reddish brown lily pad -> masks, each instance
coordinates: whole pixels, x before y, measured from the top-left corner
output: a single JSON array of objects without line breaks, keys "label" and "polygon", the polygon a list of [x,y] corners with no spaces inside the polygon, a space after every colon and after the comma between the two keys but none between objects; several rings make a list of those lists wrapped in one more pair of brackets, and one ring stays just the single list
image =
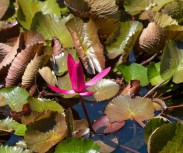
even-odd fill
[{"label": "reddish brown lily pad", "polygon": [[103,134],[111,133],[115,132],[121,128],[125,125],[125,121],[117,122],[113,122],[113,123],[109,121],[108,117],[105,115],[99,118],[94,122],[93,127],[94,131],[96,131],[98,133],[105,133]]}]

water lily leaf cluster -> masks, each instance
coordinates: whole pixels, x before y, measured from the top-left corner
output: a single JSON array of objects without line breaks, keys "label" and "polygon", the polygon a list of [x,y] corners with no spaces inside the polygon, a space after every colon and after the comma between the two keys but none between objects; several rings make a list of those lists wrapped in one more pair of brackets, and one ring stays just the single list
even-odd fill
[{"label": "water lily leaf cluster", "polygon": [[[36,152],[40,153],[49,152],[59,153],[64,152],[109,152],[125,150],[127,152],[141,152],[144,147],[149,153],[164,152],[182,152],[182,112],[182,102],[175,101],[182,96],[183,70],[183,16],[183,0],[81,0],[10,0],[1,0],[0,7],[0,129],[2,137],[0,152]],[[22,139],[11,147],[5,145],[11,143],[6,140],[14,135]],[[87,119],[83,119],[82,112],[77,111],[77,107],[82,107]],[[133,139],[126,140],[126,135],[131,134]],[[114,134],[114,140],[105,134]],[[161,117],[168,116],[173,122]],[[89,133],[95,135],[91,138]],[[141,136],[145,133],[144,140]],[[99,141],[94,140],[97,136]],[[145,142],[148,144],[146,149]]]}]

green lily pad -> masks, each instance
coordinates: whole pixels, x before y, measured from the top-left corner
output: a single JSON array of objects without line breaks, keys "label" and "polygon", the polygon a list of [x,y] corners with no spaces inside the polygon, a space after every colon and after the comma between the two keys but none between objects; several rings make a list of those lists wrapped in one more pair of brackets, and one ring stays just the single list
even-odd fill
[{"label": "green lily pad", "polygon": [[49,14],[44,14],[40,12],[37,12],[32,20],[31,28],[29,28],[33,31],[35,31],[43,35],[45,39],[50,39],[54,37],[56,37],[60,40],[63,45],[63,47],[73,47],[73,43],[72,38],[70,34],[65,25],[66,20],[59,18]]},{"label": "green lily pad", "polygon": [[160,73],[163,79],[166,80],[167,80],[173,77],[172,81],[175,83],[182,83],[183,81],[183,43],[181,42],[180,42],[171,41],[167,42],[165,47],[163,51],[163,54],[161,60],[160,69]]},{"label": "green lily pad", "polygon": [[152,86],[153,85],[154,86],[162,82],[163,80],[160,74],[160,62],[156,63],[150,63],[147,68],[148,68],[147,74],[148,76],[148,78]]},{"label": "green lily pad", "polygon": [[121,54],[126,56],[126,54],[127,56],[133,47],[135,43],[137,38],[142,30],[143,27],[141,23],[137,21],[131,21],[129,22],[125,22],[121,23],[121,25],[118,31],[115,32],[110,35],[105,43],[106,48],[107,52],[107,56],[111,59],[115,58],[116,57]]},{"label": "green lily pad", "polygon": [[56,150],[55,153],[91,153],[89,152],[95,153],[99,153],[99,146],[91,140],[87,139],[89,140],[78,138],[72,138],[65,140],[59,143],[57,147],[56,146]]},{"label": "green lily pad", "polygon": [[55,111],[57,111],[59,113],[63,113],[64,110],[61,105],[59,105],[56,101],[48,100],[50,99],[45,99],[37,98],[29,97],[28,99],[29,105],[30,103],[31,108],[33,111],[42,112],[46,110]]},{"label": "green lily pad", "polygon": [[151,153],[182,153],[183,147],[183,125],[180,123],[168,123],[166,124],[165,124],[156,129],[151,135],[148,142],[148,152]]},{"label": "green lily pad", "polygon": [[29,97],[29,93],[24,89],[20,87],[7,87],[9,88],[4,88],[0,90],[0,99],[1,101],[0,106],[3,106],[7,104],[11,107],[11,109],[17,112],[18,112],[22,111],[22,108],[25,103],[27,103],[27,98]]},{"label": "green lily pad", "polygon": [[1,145],[0,148],[0,152],[3,153],[27,153],[30,151],[26,150],[25,150],[22,148],[14,146],[13,147],[11,146],[5,146]]},{"label": "green lily pad", "polygon": [[46,14],[55,15],[59,17],[61,14],[59,6],[56,0],[47,0],[43,2],[36,0],[17,0],[18,4],[17,18],[21,25],[28,30],[30,30],[31,25],[34,15],[38,12],[43,12],[41,13]]},{"label": "green lily pad", "polygon": [[3,120],[0,120],[0,130],[3,131],[12,133],[14,130],[14,134],[21,136],[24,136],[25,134],[26,129],[27,131],[26,125],[22,124],[21,124],[10,118],[7,118]]},{"label": "green lily pad", "polygon": [[165,121],[165,118],[155,118],[151,119],[151,120],[147,122],[145,129],[145,133],[144,138],[146,143],[147,143],[150,136],[154,130],[163,125],[168,123],[170,122],[166,119]]},{"label": "green lily pad", "polygon": [[125,80],[125,81],[130,82],[132,80],[138,80],[140,81],[140,85],[143,86],[144,86],[148,85],[149,81],[148,82],[147,72],[147,68],[146,68],[143,66],[139,64],[133,63],[129,65],[121,64],[117,67],[120,72],[122,73]]}]

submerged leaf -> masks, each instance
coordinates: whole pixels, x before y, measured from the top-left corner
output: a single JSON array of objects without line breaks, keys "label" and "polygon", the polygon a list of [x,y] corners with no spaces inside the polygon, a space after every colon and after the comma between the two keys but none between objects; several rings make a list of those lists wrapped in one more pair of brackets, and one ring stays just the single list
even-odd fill
[{"label": "submerged leaf", "polygon": [[1,131],[12,132],[17,135],[22,136],[26,135],[25,134],[26,129],[26,125],[22,124],[21,124],[10,118],[7,118],[3,120],[0,120],[0,129]]},{"label": "submerged leaf", "polygon": [[38,130],[33,129],[29,128],[24,138],[26,143],[28,147],[29,149],[30,147],[30,152],[46,152],[53,146],[59,142],[63,139],[64,139],[67,133],[67,128],[64,115],[58,114],[56,116],[55,122],[56,120],[56,124],[53,128],[53,129],[47,132],[41,132]]},{"label": "submerged leaf", "polygon": [[101,72],[105,67],[105,58],[103,54],[103,47],[98,37],[97,30],[97,29],[93,21],[93,20],[90,19],[88,23],[84,23],[81,19],[77,18],[74,18],[67,22],[66,25],[70,32],[72,36],[74,43],[75,47],[80,58],[84,66],[88,73],[93,74],[95,74],[95,69],[97,72]]},{"label": "submerged leaf", "polygon": [[3,105],[8,104],[11,108],[13,110],[17,112],[23,111],[22,110],[22,108],[25,103],[27,103],[27,99],[29,95],[27,91],[25,89],[18,87],[7,87],[9,88],[4,88],[0,90],[0,94],[2,102],[1,101],[1,106],[5,106]]},{"label": "submerged leaf", "polygon": [[85,152],[100,153],[98,152],[99,150],[99,146],[91,140],[87,139],[75,138],[72,138],[65,140],[61,142],[57,145],[55,153],[87,153]]},{"label": "submerged leaf", "polygon": [[57,84],[57,80],[55,74],[53,73],[52,72],[50,68],[48,67],[44,67],[40,69],[39,68],[39,72],[40,74],[46,82],[47,84],[55,86]]},{"label": "submerged leaf", "polygon": [[92,86],[88,88],[87,87],[87,91],[93,92],[95,93],[90,96],[87,96],[83,98],[89,101],[98,101],[96,102],[103,101],[109,99],[113,97],[118,93],[119,89],[119,85],[116,83],[108,79],[101,79],[101,80],[97,82],[97,83]]},{"label": "submerged leaf", "polygon": [[0,152],[3,153],[29,153],[29,150],[25,150],[24,148],[17,147],[15,146],[11,147],[13,146],[5,146],[1,145],[0,148]]},{"label": "submerged leaf", "polygon": [[168,42],[167,42],[165,47],[163,53],[161,60],[160,69],[160,73],[162,77],[162,78],[166,80],[171,78],[173,75],[173,82],[178,83],[182,83],[183,81],[183,43],[180,42],[170,41]]},{"label": "submerged leaf", "polygon": [[31,30],[34,31],[38,32],[43,35],[45,39],[50,39],[54,37],[56,37],[60,40],[63,45],[63,47],[73,47],[73,42],[70,34],[65,25],[66,20],[54,17],[55,16],[48,15],[50,14],[45,15],[40,12],[36,13],[33,19],[31,26]]},{"label": "submerged leaf", "polygon": [[57,111],[59,113],[63,113],[64,109],[55,101],[49,100],[50,99],[45,99],[37,98],[29,97],[28,99],[29,105],[30,103],[31,110],[39,112],[42,112],[46,110],[55,111]]},{"label": "submerged leaf", "polygon": [[172,153],[176,152],[177,153],[181,153],[183,148],[183,132],[182,134],[183,129],[183,125],[180,123],[169,123],[165,124],[156,129],[151,135],[148,142],[148,152],[151,153],[155,153],[159,152],[164,153]]},{"label": "submerged leaf", "polygon": [[129,96],[120,96],[115,98],[106,106],[105,113],[111,122],[116,122],[114,121],[120,122],[122,121],[131,119],[132,120],[141,121],[139,122],[150,119],[154,117],[154,109],[153,104],[150,99],[146,98],[136,97],[133,99]]},{"label": "submerged leaf", "polygon": [[132,80],[138,80],[140,81],[140,85],[142,86],[146,86],[149,83],[147,75],[147,68],[144,67],[139,64],[135,63],[131,63],[133,64],[127,65],[122,64],[117,67],[121,72],[122,73],[125,80],[125,81],[130,82]]}]

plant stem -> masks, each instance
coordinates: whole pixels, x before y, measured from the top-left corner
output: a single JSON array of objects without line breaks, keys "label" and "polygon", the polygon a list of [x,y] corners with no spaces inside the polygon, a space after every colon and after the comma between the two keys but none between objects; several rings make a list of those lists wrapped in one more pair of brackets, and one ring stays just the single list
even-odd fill
[{"label": "plant stem", "polygon": [[148,96],[158,88],[168,80],[163,80],[162,82],[155,86],[149,91],[148,92],[143,98],[146,98]]},{"label": "plant stem", "polygon": [[82,96],[79,95],[82,107],[87,121],[90,129],[91,131],[91,132],[95,133],[95,131],[94,131],[91,123],[90,120],[87,110],[85,106],[84,101],[82,97]]}]

